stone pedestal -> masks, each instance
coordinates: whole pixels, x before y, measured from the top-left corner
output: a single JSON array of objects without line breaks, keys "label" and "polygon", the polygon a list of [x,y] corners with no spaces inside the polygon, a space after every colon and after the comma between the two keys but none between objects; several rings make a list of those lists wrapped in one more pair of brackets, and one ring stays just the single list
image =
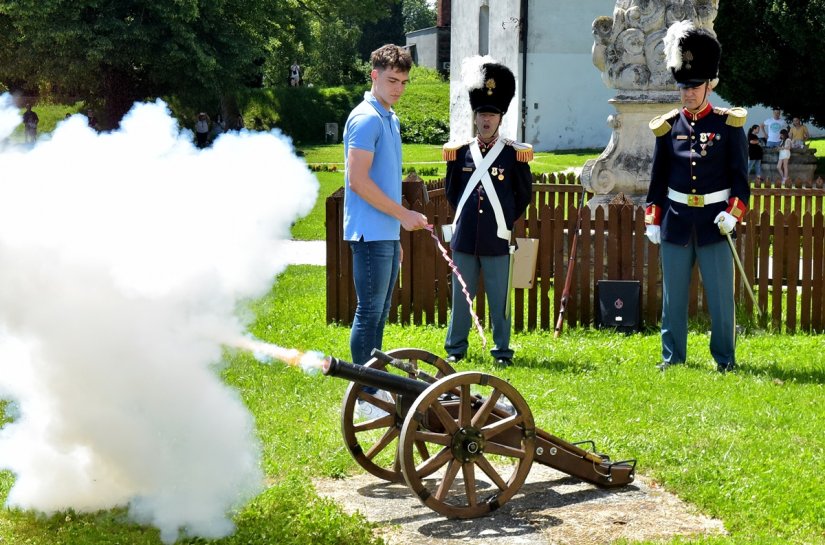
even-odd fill
[{"label": "stone pedestal", "polygon": [[655,137],[649,128],[650,120],[679,106],[679,93],[672,91],[623,91],[609,101],[618,112],[608,117],[608,124],[612,129],[611,139],[605,149],[598,158],[585,162],[581,176],[582,183],[586,190],[594,194],[590,201],[592,210],[598,204],[608,204],[617,194],[622,193],[635,202],[642,205],[648,190]]}]

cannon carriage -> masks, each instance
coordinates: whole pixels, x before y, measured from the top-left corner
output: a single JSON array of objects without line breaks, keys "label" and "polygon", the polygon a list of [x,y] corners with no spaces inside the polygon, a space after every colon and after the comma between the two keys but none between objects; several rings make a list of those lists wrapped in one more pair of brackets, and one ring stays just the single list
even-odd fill
[{"label": "cannon carriage", "polygon": [[[516,494],[526,479],[534,461],[602,487],[617,487],[632,483],[635,472],[636,460],[611,461],[609,456],[597,452],[594,441],[570,443],[536,427],[527,403],[514,387],[501,378],[477,371],[457,372],[443,359],[424,350],[403,348],[384,353],[373,350],[373,358],[362,367],[330,357],[323,366],[324,374],[352,381],[344,395],[341,422],[346,447],[359,465],[375,476],[391,482],[404,482],[424,505],[449,518],[472,518],[482,516],[500,507]],[[356,421],[356,406],[360,399],[380,409],[386,414],[366,421]],[[390,393],[390,402],[368,392],[365,387],[377,388]]]}]

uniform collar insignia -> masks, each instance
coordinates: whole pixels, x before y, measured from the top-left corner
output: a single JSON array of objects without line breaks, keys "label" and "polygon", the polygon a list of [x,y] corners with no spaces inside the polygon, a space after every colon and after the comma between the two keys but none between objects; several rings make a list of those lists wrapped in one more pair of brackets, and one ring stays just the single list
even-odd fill
[{"label": "uniform collar insignia", "polygon": [[713,111],[712,105],[708,102],[704,108],[698,112],[694,113],[690,112],[687,108],[683,108],[682,111],[686,118],[690,121],[696,121],[701,119],[705,117]]}]

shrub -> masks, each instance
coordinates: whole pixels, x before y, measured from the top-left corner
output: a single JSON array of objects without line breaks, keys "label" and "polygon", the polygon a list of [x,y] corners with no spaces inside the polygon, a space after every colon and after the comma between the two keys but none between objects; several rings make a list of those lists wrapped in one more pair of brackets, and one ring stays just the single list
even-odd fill
[{"label": "shrub", "polygon": [[325,124],[330,122],[339,123],[339,138],[349,112],[363,98],[364,86],[348,86],[327,88],[305,87],[280,87],[250,90],[239,97],[238,102],[247,128],[257,130],[268,130],[276,126],[298,143],[323,143],[325,139]]},{"label": "shrub", "polygon": [[[449,139],[449,84],[443,82],[423,83],[418,83],[419,79],[413,79],[415,72],[411,76],[411,84],[395,109],[400,119],[402,140],[405,143],[442,144]],[[433,70],[436,76],[441,77]]]},{"label": "shrub", "polygon": [[[331,122],[338,123],[338,138],[342,135],[344,125],[351,110],[362,100],[364,91],[369,90],[367,85],[322,88],[312,87],[278,87],[249,90],[237,98],[247,129],[266,130],[277,127],[299,144],[323,143],[325,139],[325,124]],[[435,70],[414,67],[411,73],[411,84],[395,109],[401,121],[402,142],[409,143],[442,144],[449,138],[449,87]]]}]

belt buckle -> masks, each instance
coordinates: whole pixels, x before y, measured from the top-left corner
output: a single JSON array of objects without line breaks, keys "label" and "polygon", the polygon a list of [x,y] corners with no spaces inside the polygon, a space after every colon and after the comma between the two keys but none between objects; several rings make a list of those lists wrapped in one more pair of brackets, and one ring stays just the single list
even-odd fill
[{"label": "belt buckle", "polygon": [[704,195],[687,195],[687,205],[690,207],[704,207]]}]

